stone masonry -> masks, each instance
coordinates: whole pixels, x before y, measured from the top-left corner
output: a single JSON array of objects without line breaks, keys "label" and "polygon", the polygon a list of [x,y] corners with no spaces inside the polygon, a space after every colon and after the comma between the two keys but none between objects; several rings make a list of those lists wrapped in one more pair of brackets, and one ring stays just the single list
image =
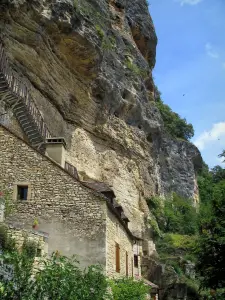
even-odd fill
[{"label": "stone masonry", "polygon": [[[107,223],[106,237],[107,243],[106,254],[107,258],[106,265],[106,271],[108,276],[126,276],[126,255],[128,255],[128,272],[129,276],[132,276],[133,246],[133,238],[129,237],[123,226],[120,225],[116,217],[109,211],[107,213],[107,219],[106,223]],[[118,243],[120,247],[120,272],[115,274],[116,264],[116,252],[115,243]]]},{"label": "stone masonry", "polygon": [[[15,202],[16,212],[5,221],[12,223],[25,229],[31,229],[34,219],[38,219],[39,226],[39,230],[49,234],[48,247],[50,252],[58,250],[63,254],[68,256],[76,254],[82,266],[99,263],[106,267],[107,274],[111,276],[115,276],[115,242],[119,243],[121,247],[121,275],[125,275],[126,251],[128,252],[128,258],[129,264],[128,268],[130,276],[132,268],[131,264],[133,240],[134,238],[129,230],[126,226],[106,201],[105,197],[84,186],[80,182],[76,180],[57,164],[47,157],[38,152],[21,139],[5,128],[0,126],[0,183],[2,187],[10,193],[12,198]],[[28,187],[28,195],[27,200],[18,201],[16,197],[18,187],[24,185]]]}]

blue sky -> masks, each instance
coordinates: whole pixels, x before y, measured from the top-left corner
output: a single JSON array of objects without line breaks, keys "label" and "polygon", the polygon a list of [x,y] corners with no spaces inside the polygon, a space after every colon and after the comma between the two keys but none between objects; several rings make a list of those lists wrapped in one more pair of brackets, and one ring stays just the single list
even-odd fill
[{"label": "blue sky", "polygon": [[157,86],[162,93],[162,99],[175,111],[192,123],[195,129],[195,135],[192,141],[198,146],[203,156],[203,158],[210,167],[222,163],[218,156],[225,147],[225,33],[225,0],[149,0],[150,5],[149,9],[154,22],[158,38],[157,57],[157,62],[153,74]]}]

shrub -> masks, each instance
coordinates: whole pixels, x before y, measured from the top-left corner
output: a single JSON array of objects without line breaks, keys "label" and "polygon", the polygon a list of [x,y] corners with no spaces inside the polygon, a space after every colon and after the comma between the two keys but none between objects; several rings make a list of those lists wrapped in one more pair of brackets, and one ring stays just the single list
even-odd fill
[{"label": "shrub", "polygon": [[182,139],[186,140],[190,140],[194,135],[194,129],[192,124],[188,123],[187,122],[185,118],[181,118],[180,115],[172,111],[170,107],[163,102],[160,97],[160,93],[158,91],[158,95],[156,92],[156,105],[160,112],[164,123],[165,128],[169,134],[171,134],[173,137]]},{"label": "shrub", "polygon": [[15,252],[5,253],[1,256],[4,264],[12,266],[14,271],[13,273],[13,277],[10,281],[6,278],[1,278],[0,283],[0,300],[7,300],[11,299],[18,300],[40,300],[44,299],[49,300],[55,299],[80,300],[106,300],[107,294],[108,284],[100,266],[91,266],[86,270],[82,270],[80,269],[77,261],[73,258],[69,258],[53,254],[51,258],[47,259],[41,259],[40,264],[44,266],[42,269],[34,273],[33,268],[34,258],[26,255],[25,250],[21,253]]},{"label": "shrub", "polygon": [[12,237],[8,232],[8,230],[7,226],[3,225],[0,225],[0,248],[2,248],[2,250],[11,251],[15,250],[15,241]]},{"label": "shrub", "polygon": [[31,257],[29,258],[34,258],[36,256],[37,252],[37,243],[35,241],[29,240],[26,238],[25,238],[23,243],[22,250],[26,256]]},{"label": "shrub", "polygon": [[159,229],[163,232],[170,232],[189,235],[195,234],[197,231],[197,213],[195,208],[194,208],[190,199],[185,199],[181,197],[174,192],[170,198],[169,195],[166,199],[162,199],[158,197],[154,197],[150,199],[147,199],[147,203],[151,212],[155,216]]},{"label": "shrub", "polygon": [[145,300],[146,298],[146,294],[149,293],[150,289],[144,282],[140,281],[135,281],[134,279],[130,278],[124,278],[120,279],[110,280],[110,284],[112,291],[114,300]]}]

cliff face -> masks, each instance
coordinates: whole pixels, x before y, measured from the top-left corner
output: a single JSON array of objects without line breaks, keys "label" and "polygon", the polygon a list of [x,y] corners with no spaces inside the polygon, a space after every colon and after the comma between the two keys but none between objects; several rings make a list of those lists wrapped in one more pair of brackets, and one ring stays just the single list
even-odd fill
[{"label": "cliff face", "polygon": [[64,136],[68,144],[67,160],[76,166],[82,180],[93,179],[106,182],[112,185],[118,200],[124,206],[124,210],[131,222],[130,230],[146,239],[146,251],[151,252],[151,245],[146,218],[149,214],[145,198],[155,194],[165,194],[171,191],[175,191],[187,197],[197,197],[197,189],[194,171],[201,165],[201,157],[199,151],[190,143],[171,139],[165,132],[160,114],[154,103],[154,85],[151,73],[155,63],[157,39],[152,21],[145,0],[2,0],[0,6],[0,23],[3,41],[12,66],[19,74],[30,82],[31,92],[53,136]]}]

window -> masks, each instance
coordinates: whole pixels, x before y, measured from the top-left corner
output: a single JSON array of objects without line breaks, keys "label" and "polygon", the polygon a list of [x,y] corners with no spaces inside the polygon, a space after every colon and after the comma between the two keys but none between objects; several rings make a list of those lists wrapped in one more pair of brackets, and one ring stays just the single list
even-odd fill
[{"label": "window", "polygon": [[28,196],[28,186],[17,186],[17,200],[27,200]]},{"label": "window", "polygon": [[138,268],[138,255],[134,255],[134,267]]},{"label": "window", "polygon": [[42,250],[38,248],[37,251],[36,255],[37,257],[41,257],[42,251]]},{"label": "window", "polygon": [[120,248],[118,243],[117,242],[115,246],[116,256],[116,272],[119,273],[120,273]]},{"label": "window", "polygon": [[126,276],[128,276],[128,252],[126,250]]}]

